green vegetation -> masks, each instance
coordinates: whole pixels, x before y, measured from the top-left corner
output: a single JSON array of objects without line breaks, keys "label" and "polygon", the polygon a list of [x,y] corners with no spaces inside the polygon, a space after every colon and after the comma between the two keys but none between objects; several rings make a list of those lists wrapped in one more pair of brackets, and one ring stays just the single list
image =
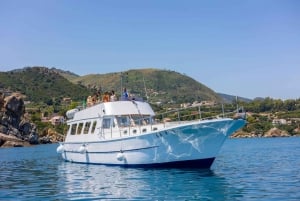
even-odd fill
[{"label": "green vegetation", "polygon": [[4,89],[8,89],[11,91],[19,91],[27,97],[27,100],[37,103],[45,103],[48,105],[59,105],[63,97],[71,97],[75,100],[81,100],[87,96],[90,93],[85,86],[79,85],[74,84],[70,82],[65,78],[55,71],[42,67],[34,67],[30,68],[25,68],[21,70],[12,71],[8,72],[0,72],[0,88]]},{"label": "green vegetation", "polygon": [[141,69],[139,70],[131,70],[119,73],[99,74],[95,74],[78,77],[74,79],[69,79],[74,83],[80,84],[92,89],[100,89],[102,92],[114,90],[120,96],[121,92],[121,88],[126,87],[130,93],[140,97],[142,97],[150,102],[159,102],[166,103],[170,102],[177,103],[190,102],[206,100],[210,100],[218,102],[222,99],[218,96],[215,92],[204,85],[185,75],[173,71],[153,69]]},{"label": "green vegetation", "polygon": [[285,101],[278,99],[273,99],[269,97],[261,100],[255,100],[248,103],[242,103],[245,109],[245,110],[249,112],[248,119],[247,117],[248,125],[242,129],[247,132],[253,132],[259,134],[265,133],[270,129],[274,127],[287,131],[289,134],[294,135],[299,134],[300,122],[300,99],[294,100],[285,100]]},{"label": "green vegetation", "polygon": [[82,76],[81,77],[71,73],[56,69],[51,69],[44,67],[25,67],[27,68],[6,72],[0,72],[0,89],[8,89],[11,91],[18,91],[25,95],[29,101],[36,103],[45,103],[48,105],[60,105],[63,97],[69,97],[76,101],[82,101],[89,95],[98,91],[102,92],[114,90],[119,97],[121,93],[121,88],[126,87],[131,94],[137,96],[142,97],[150,102],[159,102],[166,103],[170,102],[177,103],[210,100],[217,102],[221,100],[215,92],[204,85],[196,81],[189,77],[173,71],[153,69],[130,70],[125,72],[119,73],[97,74]]},{"label": "green vegetation", "polygon": [[[13,92],[18,91],[26,96],[25,100],[31,103],[26,105],[26,109],[32,122],[36,124],[39,132],[43,132],[47,128],[55,129],[58,133],[64,133],[66,125],[54,126],[47,122],[42,122],[42,117],[50,117],[54,114],[64,116],[66,111],[81,105],[86,100],[87,96],[97,92],[103,93],[107,91],[115,90],[119,98],[123,87],[127,88],[130,94],[141,97],[149,101],[156,113],[163,113],[176,108],[180,108],[182,103],[198,103],[202,101],[210,101],[217,104],[213,106],[201,106],[201,117],[204,118],[220,114],[223,109],[225,113],[236,110],[236,100],[228,95],[224,94],[217,94],[211,89],[187,76],[173,71],[165,70],[151,69],[131,70],[124,72],[80,76],[54,68],[50,69],[43,67],[28,67],[23,69],[6,72],[0,72],[0,90]],[[300,99],[296,100],[281,100],[269,98],[251,100],[247,99],[239,99],[238,105],[243,106],[247,113],[247,118],[248,124],[242,130],[248,133],[262,134],[274,127],[284,130],[293,135],[299,134],[300,130]],[[181,120],[189,120],[199,118],[199,109],[195,108],[182,112],[175,111],[169,115],[159,117],[159,119],[167,118],[174,119],[180,117]],[[71,98],[71,102],[65,102],[63,98]],[[226,103],[221,107],[221,102]],[[280,119],[283,123],[278,122]]]}]

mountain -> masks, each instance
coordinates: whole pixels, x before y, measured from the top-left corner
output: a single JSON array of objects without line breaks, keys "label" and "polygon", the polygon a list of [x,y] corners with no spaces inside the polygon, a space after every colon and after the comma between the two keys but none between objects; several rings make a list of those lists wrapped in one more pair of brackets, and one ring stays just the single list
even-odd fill
[{"label": "mountain", "polygon": [[70,79],[71,82],[83,85],[91,89],[93,88],[100,89],[102,92],[114,90],[120,95],[122,88],[126,87],[130,93],[144,98],[151,102],[173,102],[178,103],[208,100],[220,102],[220,98],[213,90],[193,79],[187,76],[174,71],[149,68],[145,69],[130,70],[123,72],[117,72],[105,74],[93,74],[77,77],[73,79]]},{"label": "mountain", "polygon": [[97,92],[105,93],[103,92],[114,90],[118,96],[120,96],[122,88],[126,87],[130,94],[141,97],[148,100],[149,102],[174,103],[192,102],[206,100],[220,102],[221,98],[211,89],[195,80],[187,76],[174,71],[155,69],[150,68],[146,69],[130,70],[123,72],[118,72],[103,74],[92,74],[83,76],[79,76],[71,72],[54,68],[40,67],[26,67],[26,68],[5,72],[0,72],[0,88],[9,89],[13,91],[19,91],[26,95],[29,100],[36,102],[46,102],[60,99],[63,97],[70,97],[74,100],[82,100],[92,93]]},{"label": "mountain", "polygon": [[0,89],[8,89],[12,91],[18,91],[26,95],[28,100],[35,102],[46,102],[60,99],[64,97],[70,97],[74,100],[81,100],[89,94],[89,92],[85,86],[80,85],[72,83],[55,70],[44,67],[26,67],[26,68],[14,70],[6,72],[0,72]]},{"label": "mountain", "polygon": [[51,70],[58,73],[59,74],[69,80],[75,79],[79,77],[80,77],[80,76],[72,72],[68,71],[66,71],[59,69],[52,67],[54,68],[49,69]]}]

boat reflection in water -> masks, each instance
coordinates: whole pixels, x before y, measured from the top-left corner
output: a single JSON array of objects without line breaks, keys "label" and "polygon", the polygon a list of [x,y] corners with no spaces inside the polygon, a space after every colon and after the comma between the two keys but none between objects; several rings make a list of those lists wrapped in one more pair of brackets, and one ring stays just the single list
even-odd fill
[{"label": "boat reflection in water", "polygon": [[91,197],[91,200],[99,199],[118,200],[191,200],[197,199],[220,200],[235,200],[230,197],[239,194],[225,179],[215,174],[212,170],[208,169],[161,168],[125,168],[100,165],[81,165],[70,163],[62,163],[58,168],[57,174],[60,194],[64,194],[66,199],[82,199],[87,200]]}]

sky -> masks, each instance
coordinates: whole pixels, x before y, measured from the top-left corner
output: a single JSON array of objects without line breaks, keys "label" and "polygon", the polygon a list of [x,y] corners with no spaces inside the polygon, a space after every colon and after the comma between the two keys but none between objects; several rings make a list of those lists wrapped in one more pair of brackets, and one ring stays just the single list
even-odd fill
[{"label": "sky", "polygon": [[300,1],[296,0],[153,0],[28,0],[0,0],[0,71],[7,71],[28,66],[42,66],[70,71],[79,75],[112,73],[133,69],[154,68],[175,71],[186,75],[207,86],[216,92],[249,98],[264,97],[270,97],[276,99],[300,99]]}]

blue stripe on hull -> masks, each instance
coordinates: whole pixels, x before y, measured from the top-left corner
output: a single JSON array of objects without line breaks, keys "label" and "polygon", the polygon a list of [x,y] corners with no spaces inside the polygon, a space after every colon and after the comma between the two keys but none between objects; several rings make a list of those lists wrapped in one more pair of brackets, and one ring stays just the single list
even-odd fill
[{"label": "blue stripe on hull", "polygon": [[215,158],[209,158],[207,159],[188,160],[186,161],[177,161],[165,163],[146,164],[145,164],[139,165],[141,164],[135,165],[125,165],[125,167],[144,167],[163,168],[204,168],[210,168]]},{"label": "blue stripe on hull", "polygon": [[163,163],[143,164],[106,164],[90,163],[86,163],[70,161],[69,162],[85,164],[105,165],[110,166],[119,166],[129,168],[173,168],[194,168],[209,169],[214,161],[215,158],[208,158],[206,159],[189,160],[185,161],[178,161]]}]

